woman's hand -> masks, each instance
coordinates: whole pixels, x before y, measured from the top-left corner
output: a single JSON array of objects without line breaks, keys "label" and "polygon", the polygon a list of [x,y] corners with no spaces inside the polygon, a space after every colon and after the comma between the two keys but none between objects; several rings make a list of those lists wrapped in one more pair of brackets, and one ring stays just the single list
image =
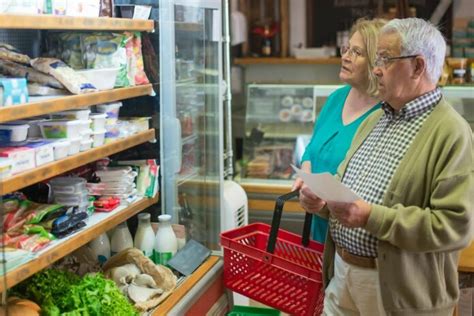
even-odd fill
[{"label": "woman's hand", "polygon": [[307,185],[303,184],[302,188],[300,190],[299,200],[302,207],[306,212],[315,214],[319,212],[326,204],[326,202],[321,199],[313,193]]},{"label": "woman's hand", "polygon": [[[294,191],[302,188],[304,182],[301,178],[297,177],[292,187],[292,191]],[[311,173],[311,162],[309,161],[304,161],[301,166],[301,170],[308,173]]]}]

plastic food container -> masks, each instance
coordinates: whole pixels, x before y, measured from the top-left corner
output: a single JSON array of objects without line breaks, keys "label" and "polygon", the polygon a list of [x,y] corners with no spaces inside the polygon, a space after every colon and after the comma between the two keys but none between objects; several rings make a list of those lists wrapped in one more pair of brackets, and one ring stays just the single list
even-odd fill
[{"label": "plastic food container", "polygon": [[61,194],[56,192],[58,191],[54,191],[54,199],[55,203],[60,204],[67,206],[74,206],[86,204],[88,205],[89,203],[88,198],[87,191],[83,191],[79,193],[75,194]]},{"label": "plastic food container", "polygon": [[81,141],[81,137],[76,137],[78,138],[68,139],[70,141],[70,145],[68,149],[68,155],[70,156],[76,154],[80,152]]},{"label": "plastic food container", "polygon": [[81,121],[77,120],[51,120],[49,121],[39,122],[40,128],[41,128],[41,132],[44,138],[76,138],[80,136],[79,131]]},{"label": "plastic food container", "polygon": [[88,150],[92,148],[93,141],[90,139],[84,139],[86,140],[81,140],[80,143],[80,150],[81,152],[84,151]]},{"label": "plastic food container", "polygon": [[4,125],[0,125],[0,141],[5,142],[18,142],[25,141],[27,137],[29,125],[25,124],[2,124]]},{"label": "plastic food container", "polygon": [[82,70],[78,70],[77,72],[84,76],[87,80],[89,82],[95,86],[99,90],[108,90],[113,89],[116,79],[118,73],[120,69],[119,67],[115,68],[92,69]]},{"label": "plastic food container", "polygon": [[93,131],[92,133],[93,145],[92,145],[94,148],[103,145],[105,141],[105,135],[106,131],[107,130],[103,129],[98,131]]},{"label": "plastic food container", "polygon": [[39,125],[39,122],[42,122],[48,120],[44,118],[39,118],[37,119],[19,120],[8,123],[9,124],[22,124],[29,125],[27,136],[29,138],[38,138],[42,137],[41,132]]},{"label": "plastic food container", "polygon": [[13,165],[13,161],[12,160],[8,158],[4,158],[0,157],[0,179],[4,179],[10,177],[12,174]]},{"label": "plastic food container", "polygon": [[92,112],[88,109],[82,109],[78,110],[72,110],[60,112],[55,113],[51,114],[51,118],[53,119],[57,119],[78,120],[88,120],[89,118],[89,114]]},{"label": "plastic food container", "polygon": [[57,177],[50,180],[49,183],[53,189],[54,194],[80,194],[86,191],[86,181],[84,178],[76,177]]},{"label": "plastic food container", "polygon": [[68,156],[68,153],[69,147],[71,144],[72,143],[68,140],[62,140],[54,143],[53,142],[54,154],[54,158],[55,160],[59,160],[64,158]]},{"label": "plastic food container", "polygon": [[93,113],[95,114],[91,114],[90,117],[92,121],[91,125],[91,129],[94,131],[100,131],[104,129],[105,127],[107,115],[106,113]]},{"label": "plastic food container", "polygon": [[96,106],[98,112],[103,113],[105,113],[107,115],[107,119],[111,119],[112,118],[117,119],[119,115],[119,111],[122,104],[121,102],[115,102],[113,103],[101,104]]}]

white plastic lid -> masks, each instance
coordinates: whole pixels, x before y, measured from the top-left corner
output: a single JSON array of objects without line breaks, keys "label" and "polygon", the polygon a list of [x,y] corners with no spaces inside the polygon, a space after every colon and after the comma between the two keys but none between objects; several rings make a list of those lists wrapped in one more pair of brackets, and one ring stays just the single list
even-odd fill
[{"label": "white plastic lid", "polygon": [[7,129],[11,130],[20,129],[28,129],[29,127],[29,125],[23,124],[19,124],[5,123],[7,124],[0,125],[0,129]]},{"label": "white plastic lid", "polygon": [[70,146],[71,142],[69,140],[63,139],[65,140],[61,140],[59,141],[53,142],[53,147],[57,148],[58,147],[66,147]]},{"label": "white plastic lid", "polygon": [[170,217],[172,216],[168,214],[164,214],[159,216],[158,217],[159,222],[166,222],[170,221],[172,217]]},{"label": "white plastic lid", "polygon": [[95,135],[105,134],[106,132],[106,130],[104,129],[96,131],[92,131],[92,134]]}]

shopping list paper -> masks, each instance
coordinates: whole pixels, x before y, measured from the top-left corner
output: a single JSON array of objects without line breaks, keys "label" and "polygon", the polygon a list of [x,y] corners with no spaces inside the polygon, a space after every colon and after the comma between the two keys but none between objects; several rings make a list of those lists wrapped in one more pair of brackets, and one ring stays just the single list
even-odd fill
[{"label": "shopping list paper", "polygon": [[320,198],[325,201],[342,202],[349,203],[362,198],[359,197],[359,196],[329,173],[308,173],[292,165],[292,167],[298,175],[311,190],[312,192]]}]

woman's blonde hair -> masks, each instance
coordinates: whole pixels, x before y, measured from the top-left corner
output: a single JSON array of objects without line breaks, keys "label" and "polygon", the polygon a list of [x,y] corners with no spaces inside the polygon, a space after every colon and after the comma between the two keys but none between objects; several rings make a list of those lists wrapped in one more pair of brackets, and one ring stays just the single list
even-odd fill
[{"label": "woman's blonde hair", "polygon": [[376,55],[377,45],[377,41],[380,29],[388,22],[386,20],[377,18],[371,20],[364,18],[359,18],[352,27],[350,33],[351,38],[355,32],[359,32],[363,39],[365,45],[365,49],[367,54],[368,64],[368,75],[369,83],[367,89],[367,93],[372,96],[378,96],[377,82],[377,78],[372,71],[374,67]]}]

